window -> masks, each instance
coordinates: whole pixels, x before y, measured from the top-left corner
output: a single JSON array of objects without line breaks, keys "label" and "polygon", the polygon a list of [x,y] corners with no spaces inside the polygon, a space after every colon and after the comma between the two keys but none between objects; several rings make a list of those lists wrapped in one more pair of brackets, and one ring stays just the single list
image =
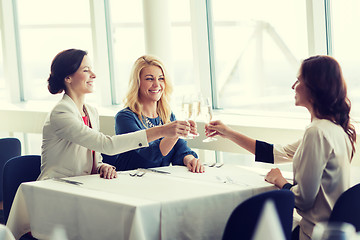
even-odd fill
[{"label": "window", "polygon": [[[50,71],[51,62],[57,53],[63,50],[71,48],[77,48],[89,51],[90,58],[92,58],[92,39],[90,21],[89,1],[85,0],[72,1],[72,0],[57,1],[39,0],[18,0],[17,4],[22,63],[22,70],[25,100],[57,100],[47,91],[47,81]],[[88,96],[88,102],[95,98],[94,94],[90,94],[94,96]]]},{"label": "window", "polygon": [[1,27],[0,30],[0,65],[0,101],[8,99],[8,96],[9,92],[6,86],[6,83],[4,77],[4,59],[3,57],[4,55],[2,51],[2,41],[1,39],[2,35]]},{"label": "window", "polygon": [[360,33],[357,29],[360,24],[359,14],[360,10],[360,2],[356,0],[343,1],[335,0],[331,1],[332,21],[333,53],[334,57],[338,60],[342,68],[345,79],[347,83],[349,97],[352,103],[352,117],[360,118],[360,113],[360,62],[359,58],[360,50],[358,46],[360,42]]},{"label": "window", "polygon": [[196,83],[199,79],[194,79],[192,37],[190,20],[190,1],[184,1],[172,0],[170,5],[171,5],[170,13],[171,19],[171,38],[172,62],[172,66],[174,90],[172,97],[172,101],[175,106],[179,106],[182,97],[185,93],[189,94],[191,90],[195,92],[192,93],[194,94],[198,91]]},{"label": "window", "polygon": [[114,71],[113,79],[115,83],[116,92],[115,93],[116,103],[123,105],[123,99],[128,89],[128,84],[132,67],[136,59],[145,53],[144,33],[142,5],[142,0],[125,1],[111,0],[110,3],[111,29],[112,41],[113,49]]},{"label": "window", "polygon": [[217,106],[220,108],[247,111],[276,112],[303,111],[298,108],[294,108],[293,93],[291,87],[295,80],[302,59],[308,57],[306,6],[306,1],[286,0],[269,1],[265,0],[248,1],[244,0],[212,0],[212,20],[213,38],[216,86]]}]

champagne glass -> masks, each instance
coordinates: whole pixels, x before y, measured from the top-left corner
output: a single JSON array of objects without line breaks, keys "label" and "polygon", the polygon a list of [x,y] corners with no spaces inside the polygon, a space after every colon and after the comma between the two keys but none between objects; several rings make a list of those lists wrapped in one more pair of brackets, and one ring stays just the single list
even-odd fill
[{"label": "champagne glass", "polygon": [[[206,98],[205,105],[203,109],[203,110],[205,121],[209,123],[212,120],[213,116],[212,106],[209,98]],[[209,136],[202,141],[204,142],[209,142],[216,141],[217,139],[217,138]]]},{"label": "champagne glass", "polygon": [[[181,117],[184,120],[195,120],[199,113],[198,109],[199,101],[191,96],[187,95],[185,96],[184,96],[182,100]],[[190,133],[185,137],[181,137],[179,138],[186,139],[192,139],[198,136]]]}]

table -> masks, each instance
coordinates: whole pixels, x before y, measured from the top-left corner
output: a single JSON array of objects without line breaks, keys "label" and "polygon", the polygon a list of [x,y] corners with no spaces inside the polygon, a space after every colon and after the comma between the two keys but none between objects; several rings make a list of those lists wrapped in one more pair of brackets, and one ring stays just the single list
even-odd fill
[{"label": "table", "polygon": [[206,167],[206,172],[201,174],[191,173],[183,166],[170,166],[155,169],[170,172],[170,174],[164,174],[147,171],[143,177],[133,177],[129,175],[135,171],[118,172],[118,178],[109,180],[100,178],[96,175],[73,177],[65,179],[81,182],[82,186],[56,181],[52,179],[21,184],[15,197],[7,225],[17,239],[26,232],[31,230],[33,236],[39,239],[49,239],[55,226],[60,225],[64,227],[69,239],[132,239],[221,239],[228,218],[237,205],[252,196],[262,192],[272,190],[274,186],[264,181],[264,170],[248,167],[226,164],[220,168],[212,167]]}]

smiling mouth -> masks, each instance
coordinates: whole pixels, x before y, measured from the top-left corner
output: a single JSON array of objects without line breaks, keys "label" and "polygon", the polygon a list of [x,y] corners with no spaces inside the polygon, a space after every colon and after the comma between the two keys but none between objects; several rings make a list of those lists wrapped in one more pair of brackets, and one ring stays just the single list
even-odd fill
[{"label": "smiling mouth", "polygon": [[152,93],[158,93],[162,90],[158,89],[160,90],[148,90]]}]

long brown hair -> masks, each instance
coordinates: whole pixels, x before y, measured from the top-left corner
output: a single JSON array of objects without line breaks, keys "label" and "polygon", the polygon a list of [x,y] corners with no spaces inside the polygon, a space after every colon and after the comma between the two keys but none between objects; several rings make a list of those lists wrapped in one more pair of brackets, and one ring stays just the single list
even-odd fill
[{"label": "long brown hair", "polygon": [[339,63],[333,58],[329,56],[313,56],[303,61],[300,70],[300,74],[305,84],[309,90],[311,96],[310,100],[312,103],[315,116],[320,119],[327,119],[334,122],[342,127],[350,139],[352,146],[352,158],[355,152],[356,133],[355,128],[350,122],[350,118],[351,102],[347,96],[347,87]]}]

